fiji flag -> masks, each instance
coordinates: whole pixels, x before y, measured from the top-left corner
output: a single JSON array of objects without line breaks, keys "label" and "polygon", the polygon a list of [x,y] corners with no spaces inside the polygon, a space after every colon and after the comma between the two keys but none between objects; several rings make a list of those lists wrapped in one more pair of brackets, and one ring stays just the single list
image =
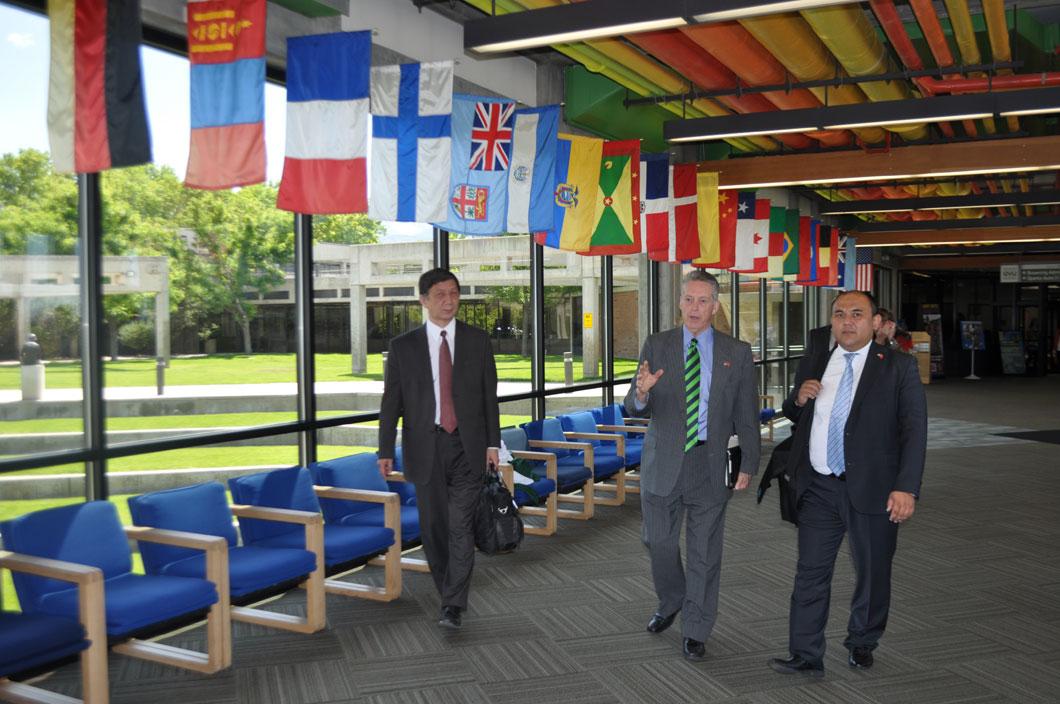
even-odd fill
[{"label": "fiji flag", "polygon": [[433,224],[448,231],[468,235],[497,235],[505,232],[509,173],[512,149],[514,102],[476,96],[458,95],[453,97],[452,120],[452,150],[449,203],[447,218]]},{"label": "fiji flag", "polygon": [[287,63],[287,142],[283,174],[278,193],[277,207],[289,211],[311,214],[364,213],[367,209],[366,169],[368,101],[371,41],[370,31],[326,34],[288,38]]},{"label": "fiji flag", "polygon": [[191,66],[191,138],[185,186],[206,189],[222,189],[264,182],[266,162],[264,135],[265,30],[266,14],[265,0],[203,0],[188,3],[187,14],[188,49]]},{"label": "fiji flag", "polygon": [[379,220],[429,223],[447,220],[450,194],[451,158],[451,130],[453,61],[378,67],[371,69],[371,107],[373,131],[372,135],[369,216]]},{"label": "fiji flag", "polygon": [[536,108],[515,110],[510,167],[508,173],[508,195],[507,232],[520,233],[547,231],[553,227],[553,181],[557,150],[557,134],[559,119],[559,106],[553,105]]}]

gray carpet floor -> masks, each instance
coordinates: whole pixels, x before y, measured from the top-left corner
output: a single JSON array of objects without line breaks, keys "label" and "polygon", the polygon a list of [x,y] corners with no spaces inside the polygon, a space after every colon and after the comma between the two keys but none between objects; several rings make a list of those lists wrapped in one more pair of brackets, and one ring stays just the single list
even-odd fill
[{"label": "gray carpet floor", "polygon": [[[529,537],[517,553],[477,560],[470,609],[461,632],[442,631],[435,624],[438,602],[428,575],[406,573],[404,596],[388,605],[329,595],[327,631],[307,637],[237,623],[232,668],[211,678],[111,655],[112,702],[241,704],[394,703],[528,704],[544,702],[611,703],[723,702],[729,704],[1016,702],[1059,702],[1060,690],[1060,445],[1000,436],[994,433],[1060,428],[1060,378],[953,380],[929,386],[930,444],[922,498],[915,517],[901,529],[894,573],[894,599],[889,626],[870,671],[849,670],[842,645],[853,578],[848,554],[840,554],[834,583],[825,679],[813,683],[772,673],[765,661],[786,651],[787,609],[795,562],[795,530],[780,521],[774,492],[759,506],[748,493],[732,500],[727,517],[720,618],[701,664],[682,660],[678,627],[656,637],[643,631],[655,605],[645,552],[639,541],[640,513],[635,495],[621,508],[600,508],[592,522],[562,521],[556,537]],[[77,694],[77,667],[70,665],[44,683],[57,691]],[[271,607],[297,613],[303,597],[294,592]],[[192,646],[201,642],[201,627],[169,640]]]}]

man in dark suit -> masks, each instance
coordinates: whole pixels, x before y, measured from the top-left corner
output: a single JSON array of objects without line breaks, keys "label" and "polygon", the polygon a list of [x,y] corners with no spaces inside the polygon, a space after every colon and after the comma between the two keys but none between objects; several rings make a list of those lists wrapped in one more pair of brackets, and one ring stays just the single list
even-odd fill
[{"label": "man in dark suit", "polygon": [[[682,617],[683,651],[686,658],[697,661],[705,657],[705,644],[717,617],[725,508],[732,493],[726,475],[728,440],[735,431],[742,451],[741,471],[733,489],[744,490],[759,466],[760,449],[756,376],[750,346],[710,327],[719,306],[717,278],[697,268],[684,277],[680,304],[683,326],[650,336],[644,344],[636,380],[625,397],[625,406],[632,415],[650,418],[643,449],[641,468],[642,538],[649,551],[658,606],[646,629],[659,634],[671,625],[679,612]],[[682,516],[686,513],[687,570],[681,561],[680,538]]]},{"label": "man in dark suit", "polygon": [[798,560],[789,618],[789,658],[769,661],[775,672],[821,677],[834,561],[845,533],[848,537],[857,579],[851,605],[846,644],[849,666],[862,669],[873,666],[873,652],[885,629],[889,613],[892,561],[897,542],[898,525],[912,517],[919,492],[926,454],[927,416],[925,395],[914,359],[874,343],[873,337],[880,324],[877,304],[870,294],[852,290],[839,295],[833,303],[832,330],[837,344],[833,351],[819,345],[799,365],[789,402],[797,425],[787,470],[795,481],[798,512]]},{"label": "man in dark suit", "polygon": [[459,628],[467,602],[474,559],[473,514],[488,464],[497,465],[500,440],[496,368],[488,333],[455,320],[459,305],[459,280],[447,269],[436,268],[421,275],[419,282],[420,301],[429,314],[425,324],[390,341],[384,392],[380,408],[379,467],[384,476],[393,470],[397,419],[402,418],[403,469],[407,478],[415,484],[422,542],[432,576],[441,597],[440,626]]}]

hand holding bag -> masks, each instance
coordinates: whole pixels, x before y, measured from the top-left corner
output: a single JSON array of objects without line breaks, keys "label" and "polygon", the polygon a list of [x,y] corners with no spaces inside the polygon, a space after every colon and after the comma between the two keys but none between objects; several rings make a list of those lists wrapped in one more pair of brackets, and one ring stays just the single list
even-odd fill
[{"label": "hand holding bag", "polygon": [[514,551],[522,541],[524,533],[524,526],[513,497],[502,481],[495,466],[491,463],[487,470],[475,514],[474,526],[476,547],[482,552],[490,555]]}]

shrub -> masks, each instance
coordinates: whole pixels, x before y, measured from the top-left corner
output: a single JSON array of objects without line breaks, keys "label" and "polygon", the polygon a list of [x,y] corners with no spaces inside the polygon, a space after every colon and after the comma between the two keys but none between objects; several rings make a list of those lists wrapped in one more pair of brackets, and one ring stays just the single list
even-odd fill
[{"label": "shrub", "polygon": [[139,355],[152,353],[154,345],[154,327],[149,321],[135,320],[121,326],[118,331],[118,339],[123,350],[130,353]]}]

